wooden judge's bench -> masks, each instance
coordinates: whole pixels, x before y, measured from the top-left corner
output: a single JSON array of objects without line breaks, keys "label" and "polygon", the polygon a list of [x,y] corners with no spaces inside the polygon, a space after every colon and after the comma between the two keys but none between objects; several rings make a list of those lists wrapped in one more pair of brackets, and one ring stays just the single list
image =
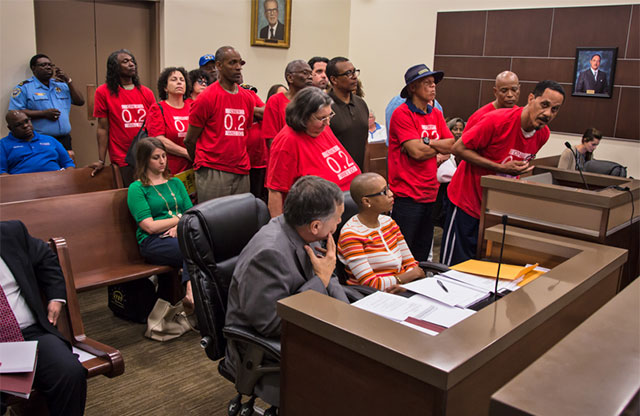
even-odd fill
[{"label": "wooden judge's bench", "polygon": [[478,256],[482,254],[485,229],[501,223],[501,217],[506,214],[510,225],[622,248],[629,250],[629,258],[624,268],[619,288],[621,290],[640,274],[639,242],[640,232],[640,181],[612,176],[587,173],[583,173],[590,190],[586,190],[579,172],[537,165],[531,175],[520,179],[515,179],[492,175],[482,177],[483,198],[478,241]]}]

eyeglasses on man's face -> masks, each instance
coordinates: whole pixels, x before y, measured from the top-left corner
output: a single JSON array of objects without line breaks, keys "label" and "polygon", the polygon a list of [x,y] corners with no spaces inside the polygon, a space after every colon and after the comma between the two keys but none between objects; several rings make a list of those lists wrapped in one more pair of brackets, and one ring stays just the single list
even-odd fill
[{"label": "eyeglasses on man's face", "polygon": [[356,70],[349,70],[343,73],[335,75],[338,77],[343,76],[345,76],[351,78],[358,77],[360,73],[360,70],[358,69],[354,69]]}]

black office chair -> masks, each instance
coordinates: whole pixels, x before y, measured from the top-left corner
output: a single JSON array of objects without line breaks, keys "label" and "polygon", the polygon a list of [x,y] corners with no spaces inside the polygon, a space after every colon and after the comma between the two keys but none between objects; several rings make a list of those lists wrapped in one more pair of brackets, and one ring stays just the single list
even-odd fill
[{"label": "black office chair", "polygon": [[[240,327],[225,327],[225,319],[228,291],[238,255],[258,230],[269,221],[269,214],[265,204],[250,193],[219,198],[196,205],[185,213],[178,224],[178,237],[181,250],[187,262],[194,295],[195,309],[202,338],[201,345],[210,359],[215,361],[224,357],[227,345],[241,359],[236,365],[235,377],[228,371],[224,358],[219,362],[218,370],[222,376],[235,383],[238,395],[229,402],[228,415],[252,415],[255,397],[254,386],[266,374],[279,373],[280,341],[262,337],[250,328]],[[266,411],[264,415],[277,414],[277,409],[273,407]],[[242,404],[242,395],[250,396],[249,402]]]}]

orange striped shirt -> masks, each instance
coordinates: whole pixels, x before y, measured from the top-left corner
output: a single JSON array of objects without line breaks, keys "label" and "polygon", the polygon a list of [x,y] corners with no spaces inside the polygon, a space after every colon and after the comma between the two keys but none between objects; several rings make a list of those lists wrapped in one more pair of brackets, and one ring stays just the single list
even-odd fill
[{"label": "orange striped shirt", "polygon": [[338,242],[338,258],[344,264],[348,277],[347,283],[371,286],[378,289],[383,290],[397,283],[395,276],[418,266],[418,264],[413,257],[396,222],[388,216],[380,215],[378,219],[380,224],[379,228],[370,228],[361,223],[356,214],[344,224]]}]

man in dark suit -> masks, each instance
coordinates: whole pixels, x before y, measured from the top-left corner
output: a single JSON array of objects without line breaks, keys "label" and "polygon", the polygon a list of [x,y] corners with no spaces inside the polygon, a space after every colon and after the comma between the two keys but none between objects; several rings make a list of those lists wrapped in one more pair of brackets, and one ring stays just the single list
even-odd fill
[{"label": "man in dark suit", "polygon": [[[65,280],[56,257],[46,243],[31,236],[21,221],[2,221],[0,225],[0,287],[1,291],[0,308],[3,312],[0,322],[0,342],[19,341],[21,337],[27,341],[38,340],[38,351],[34,387],[44,395],[51,415],[83,415],[86,396],[86,370],[71,351],[71,346],[55,327],[66,298]],[[48,302],[46,310],[40,294],[42,290]],[[3,356],[3,361],[11,358]]]},{"label": "man in dark suit", "polygon": [[267,26],[263,27],[260,31],[259,37],[266,40],[277,41],[284,41],[284,26],[279,20],[278,0],[266,0],[264,3],[264,15],[268,22]]},{"label": "man in dark suit", "polygon": [[590,60],[590,67],[579,74],[578,80],[576,86],[576,92],[590,94],[609,94],[609,88],[607,80],[607,73],[599,70],[601,60],[601,56],[598,54],[594,54]]}]

